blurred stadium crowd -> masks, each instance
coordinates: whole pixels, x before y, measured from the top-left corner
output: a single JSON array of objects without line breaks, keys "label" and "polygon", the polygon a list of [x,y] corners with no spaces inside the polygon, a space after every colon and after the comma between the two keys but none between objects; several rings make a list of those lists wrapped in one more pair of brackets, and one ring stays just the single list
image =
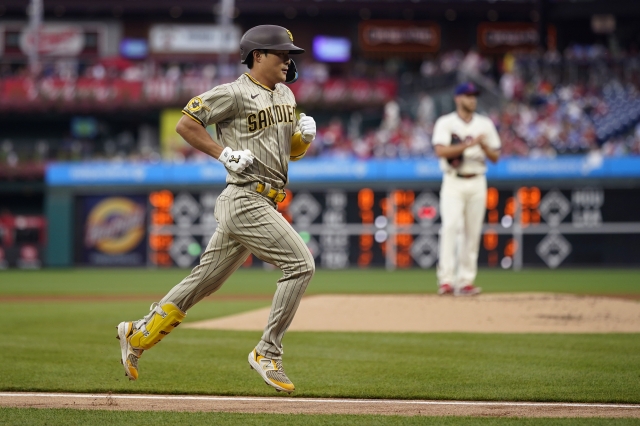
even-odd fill
[{"label": "blurred stadium crowd", "polygon": [[[490,62],[473,51],[467,53],[453,52],[441,56],[438,61],[424,61],[421,67],[421,78],[430,78],[439,74],[455,72],[474,80],[484,86],[486,91],[495,93],[494,102],[484,103],[485,111],[498,127],[503,144],[502,155],[509,156],[547,157],[598,151],[607,156],[640,155],[640,98],[638,91],[640,84],[640,56],[634,51],[613,57],[603,46],[584,46],[574,45],[564,52],[550,51],[543,54],[529,53],[505,55],[499,70],[492,70]],[[319,156],[396,157],[428,157],[433,155],[430,139],[437,113],[434,98],[423,92],[416,103],[393,101],[387,104],[379,127],[360,134],[337,118],[322,128],[310,154]],[[399,104],[408,104],[415,107],[404,110]]]},{"label": "blurred stadium crowd", "polygon": [[[319,126],[318,136],[307,155],[313,157],[401,158],[434,157],[430,139],[436,117],[452,109],[451,94],[425,89],[440,79],[473,80],[483,89],[479,110],[489,115],[496,124],[503,142],[502,156],[539,157],[551,158],[558,155],[598,152],[605,156],[640,155],[640,54],[635,51],[611,51],[599,45],[572,45],[563,52],[554,51],[506,54],[497,64],[473,51],[451,51],[423,61],[418,71],[372,65],[363,60],[355,64],[346,78],[394,78],[399,82],[397,98],[382,105],[366,120],[357,108],[333,112],[308,110],[310,114],[316,113]],[[142,125],[137,132],[125,131],[114,135],[83,138],[69,136],[61,140],[41,139],[32,142],[28,149],[21,149],[12,138],[0,139],[0,163],[12,165],[28,162],[66,161],[100,159],[146,161],[161,161],[157,132],[149,126]],[[42,81],[49,79],[71,81],[79,79],[102,80],[146,81],[159,78],[165,81],[192,82],[191,87],[206,88],[223,81],[229,81],[246,70],[245,66],[207,63],[163,63],[115,58],[94,63],[60,60],[44,64],[37,78]],[[328,68],[322,63],[300,61],[301,80],[321,83],[329,79]],[[26,67],[11,67],[6,64],[0,68],[0,82],[29,76]],[[179,159],[206,159],[202,155],[186,147]]]}]

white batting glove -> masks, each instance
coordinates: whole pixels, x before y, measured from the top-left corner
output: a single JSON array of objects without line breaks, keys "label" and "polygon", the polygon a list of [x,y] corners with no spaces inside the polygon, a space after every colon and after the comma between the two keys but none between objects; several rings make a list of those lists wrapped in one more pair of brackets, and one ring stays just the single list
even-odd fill
[{"label": "white batting glove", "polygon": [[315,138],[316,134],[316,125],[315,120],[311,117],[307,116],[301,112],[299,122],[299,127],[302,134],[302,138],[308,143],[312,142]]},{"label": "white batting glove", "polygon": [[246,149],[242,151],[233,151],[230,147],[226,147],[222,152],[218,160],[229,170],[236,173],[240,173],[244,170],[249,166],[253,164],[254,157],[250,150]]}]

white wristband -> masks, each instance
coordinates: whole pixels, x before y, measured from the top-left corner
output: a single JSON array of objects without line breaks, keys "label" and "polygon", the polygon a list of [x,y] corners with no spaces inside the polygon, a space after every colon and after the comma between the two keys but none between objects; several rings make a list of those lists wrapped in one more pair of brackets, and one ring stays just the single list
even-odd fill
[{"label": "white wristband", "polygon": [[233,151],[230,147],[225,147],[222,152],[218,158],[218,160],[225,165],[230,156]]}]

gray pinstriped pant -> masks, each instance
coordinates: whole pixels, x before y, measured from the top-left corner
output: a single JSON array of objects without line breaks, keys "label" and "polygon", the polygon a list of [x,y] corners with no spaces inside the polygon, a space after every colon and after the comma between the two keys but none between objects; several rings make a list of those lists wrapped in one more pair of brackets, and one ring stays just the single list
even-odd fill
[{"label": "gray pinstriped pant", "polygon": [[260,342],[256,347],[258,352],[270,358],[280,359],[283,353],[282,339],[293,319],[303,295],[315,271],[314,259],[301,237],[276,209],[273,202],[245,186],[228,185],[216,201],[215,214],[218,226],[201,257],[200,264],[194,268],[190,274],[170,290],[160,303],[172,302],[185,312],[202,299],[218,290],[232,273],[240,267],[251,253],[263,261],[273,264],[283,271],[283,275],[278,281],[268,321]]}]

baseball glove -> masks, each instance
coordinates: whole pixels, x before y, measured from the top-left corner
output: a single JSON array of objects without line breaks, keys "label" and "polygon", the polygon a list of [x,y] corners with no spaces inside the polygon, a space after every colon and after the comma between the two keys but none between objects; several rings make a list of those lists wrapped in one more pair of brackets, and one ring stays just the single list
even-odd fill
[{"label": "baseball glove", "polygon": [[[450,165],[455,168],[457,168],[461,165],[463,157],[462,153],[461,155],[458,156],[453,158],[448,158],[447,160]],[[461,138],[457,135],[456,134],[452,134],[451,141],[451,145],[454,145],[459,144],[462,142]]]}]

